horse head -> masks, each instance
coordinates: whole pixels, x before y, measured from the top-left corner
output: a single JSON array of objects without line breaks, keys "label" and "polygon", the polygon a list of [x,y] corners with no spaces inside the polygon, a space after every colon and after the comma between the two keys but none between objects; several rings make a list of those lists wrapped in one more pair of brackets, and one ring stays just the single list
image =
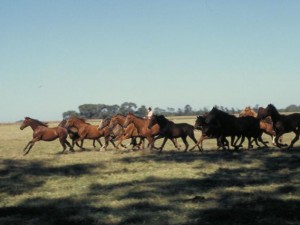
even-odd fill
[{"label": "horse head", "polygon": [[195,122],[194,128],[197,129],[202,130],[202,128],[205,124],[205,116],[197,116],[197,118]]},{"label": "horse head", "polygon": [[101,120],[99,125],[98,130],[100,130],[108,126],[109,126],[111,119],[109,118],[105,118],[107,119]]},{"label": "horse head", "polygon": [[20,126],[21,131],[22,130],[31,124],[30,123],[31,118],[29,117],[25,117],[24,120]]},{"label": "horse head", "polygon": [[128,112],[128,113],[125,119],[123,126],[125,128],[131,123],[133,122],[134,116],[131,112]]},{"label": "horse head", "polygon": [[148,125],[148,129],[150,129],[156,124],[157,124],[158,115],[153,115],[150,120],[149,124]]}]

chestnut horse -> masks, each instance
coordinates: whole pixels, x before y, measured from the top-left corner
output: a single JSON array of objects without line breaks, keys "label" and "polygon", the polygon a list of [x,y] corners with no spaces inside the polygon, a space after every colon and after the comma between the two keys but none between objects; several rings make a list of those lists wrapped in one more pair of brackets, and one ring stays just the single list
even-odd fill
[{"label": "chestnut horse", "polygon": [[[139,150],[140,146],[141,143],[142,145],[142,149],[144,149],[144,137],[140,136],[137,129],[134,124],[131,124],[126,127],[125,129],[124,124],[126,117],[120,114],[115,114],[111,119],[109,124],[109,128],[112,132],[115,128],[116,129],[120,130],[120,133],[117,135],[116,136],[114,140],[118,142],[116,146],[117,150],[119,147],[117,146],[121,145],[121,146],[126,148],[128,146],[123,145],[122,142],[127,139],[131,138],[131,141],[129,145],[132,144],[134,149],[136,146]],[[139,144],[136,143],[136,138],[139,137],[141,138],[141,140]],[[121,126],[122,130],[119,129]]]},{"label": "chestnut horse", "polygon": [[33,119],[29,117],[25,117],[25,119],[22,123],[20,127],[21,130],[29,126],[32,128],[33,132],[33,139],[30,141],[28,143],[25,147],[23,151],[27,151],[23,154],[25,155],[28,154],[30,150],[36,142],[41,140],[44,141],[52,141],[58,138],[60,142],[63,147],[63,149],[62,154],[65,150],[66,148],[66,144],[70,149],[70,151],[74,152],[73,148],[67,140],[68,133],[67,132],[66,128],[58,126],[58,127],[49,128],[47,124],[35,119]]},{"label": "chestnut horse", "polygon": [[[74,141],[77,142],[81,141],[85,139],[89,139],[96,140],[100,145],[102,148],[102,144],[99,138],[104,136],[103,132],[101,132],[98,130],[98,126],[92,125],[88,123],[86,123],[84,119],[80,118],[73,117],[68,119],[66,125],[67,129],[74,127],[78,130],[78,135],[79,137]],[[85,149],[81,146],[80,145],[81,150],[83,150]]]},{"label": "chestnut horse", "polygon": [[147,138],[148,142],[148,148],[150,145],[150,149],[151,151],[154,146],[154,136],[159,135],[159,125],[156,124],[150,129],[149,130],[148,126],[151,120],[150,119],[146,119],[139,117],[138,117],[133,114],[129,112],[126,117],[124,124],[123,123],[124,128],[128,127],[130,124],[134,124],[134,125],[137,129],[139,135],[143,137]]},{"label": "chestnut horse", "polygon": [[[114,142],[115,139],[123,135],[123,128],[119,125],[114,126],[111,130],[109,127],[109,126],[111,119],[109,118],[105,118],[107,119],[102,120],[99,125],[98,128],[99,131],[104,133],[105,143],[105,145],[100,149],[105,149],[105,151],[108,145],[110,141],[115,148],[116,148],[116,146]],[[122,144],[120,145],[125,148],[126,146]]]},{"label": "chestnut horse", "polygon": [[257,117],[257,113],[249,106],[246,106],[244,110],[240,112],[239,117],[243,117],[248,116]]},{"label": "chestnut horse", "polygon": [[277,110],[274,105],[270,104],[269,104],[261,115],[262,118],[265,118],[269,116],[272,118],[273,124],[274,129],[277,135],[276,134],[275,141],[276,145],[280,148],[284,146],[283,144],[279,143],[279,137],[285,133],[292,132],[294,132],[296,136],[295,137],[291,142],[289,146],[288,145],[288,149],[291,149],[296,141],[299,140],[300,130],[300,113],[294,113],[287,115],[281,115]]},{"label": "chestnut horse", "polygon": [[[84,140],[81,140],[81,144],[80,145],[74,140],[77,140],[79,137],[78,133],[78,129],[74,127],[66,127],[67,120],[65,119],[64,119],[59,123],[58,127],[59,126],[66,128],[69,136],[72,141],[72,147],[73,149],[75,144],[80,148],[84,147],[83,146],[83,144]],[[93,144],[94,148],[96,148],[95,144],[95,140],[93,140]]]}]

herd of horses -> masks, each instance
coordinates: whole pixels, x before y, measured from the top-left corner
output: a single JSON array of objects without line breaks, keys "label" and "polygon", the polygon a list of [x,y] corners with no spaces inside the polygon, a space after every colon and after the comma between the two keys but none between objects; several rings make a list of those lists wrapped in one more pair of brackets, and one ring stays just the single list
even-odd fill
[{"label": "herd of horses", "polygon": [[[83,144],[85,139],[92,139],[94,148],[96,140],[100,145],[102,149],[106,149],[110,142],[117,149],[121,146],[126,149],[131,144],[133,150],[141,149],[145,149],[145,139],[148,143],[147,147],[151,149],[156,149],[162,151],[167,140],[171,140],[176,149],[180,149],[176,139],[181,138],[185,146],[184,151],[188,151],[189,145],[187,138],[188,136],[195,144],[190,148],[190,152],[197,147],[199,151],[203,151],[203,141],[207,139],[216,139],[218,148],[227,149],[231,149],[231,147],[236,150],[241,149],[246,138],[248,142],[247,149],[253,148],[254,141],[258,148],[264,147],[268,148],[267,142],[262,139],[262,134],[265,133],[271,136],[273,140],[273,144],[280,148],[288,145],[282,144],[282,135],[291,132],[295,132],[295,136],[286,149],[291,149],[297,140],[299,140],[300,130],[300,113],[295,113],[287,115],[280,114],[274,105],[270,104],[265,108],[260,107],[257,113],[248,107],[237,116],[222,111],[215,107],[209,112],[203,115],[197,117],[194,126],[187,123],[175,123],[169,120],[164,115],[155,115],[150,119],[141,118],[129,112],[126,116],[117,114],[112,117],[102,120],[99,126],[88,123],[83,118],[72,117],[65,119],[56,127],[49,128],[47,123],[28,117],[26,116],[20,127],[21,131],[28,126],[32,127],[33,133],[33,139],[28,142],[24,149],[24,155],[28,154],[31,149],[37,141],[52,141],[59,138],[64,153],[68,145],[70,151],[74,152],[75,145],[84,150]],[[202,130],[202,134],[199,140],[195,140],[194,129]],[[165,138],[159,148],[154,145],[155,141],[161,138]],[[123,140],[131,139],[130,144],[124,145]],[[100,138],[104,138],[105,141],[103,145]],[[67,140],[67,136],[71,139],[72,143]],[[227,138],[230,138],[230,145]]]}]

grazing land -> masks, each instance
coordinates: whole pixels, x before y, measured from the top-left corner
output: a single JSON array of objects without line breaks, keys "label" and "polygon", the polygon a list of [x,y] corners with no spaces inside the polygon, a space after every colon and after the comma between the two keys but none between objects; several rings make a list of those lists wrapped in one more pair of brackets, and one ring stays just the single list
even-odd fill
[{"label": "grazing land", "polygon": [[[175,225],[184,224],[229,225],[246,224],[267,225],[300,224],[300,141],[296,142],[295,148],[289,151],[272,146],[270,136],[263,136],[264,140],[269,140],[270,149],[261,149],[230,151],[216,150],[216,140],[204,140],[204,152],[195,151],[185,153],[174,149],[173,145],[169,140],[161,154],[147,150],[132,151],[128,150],[114,150],[110,144],[107,151],[99,151],[100,145],[95,150],[92,146],[92,141],[86,140],[84,144],[86,151],[80,151],[75,147],[75,153],[60,154],[62,148],[58,141],[36,143],[28,155],[24,156],[22,151],[32,136],[32,129],[19,130],[20,124],[0,124],[0,224],[50,224],[65,224],[113,225],[130,224],[134,225],[147,224],[169,224]],[[196,117],[171,118],[176,122],[187,122],[194,125]],[[283,138],[284,142],[289,143],[295,134],[286,134]],[[196,137],[200,138],[201,132],[195,130]],[[51,122],[49,126],[56,126],[59,122]],[[95,125],[99,121],[90,121]],[[194,144],[189,139],[190,147]],[[179,140],[182,147],[183,143]]]}]

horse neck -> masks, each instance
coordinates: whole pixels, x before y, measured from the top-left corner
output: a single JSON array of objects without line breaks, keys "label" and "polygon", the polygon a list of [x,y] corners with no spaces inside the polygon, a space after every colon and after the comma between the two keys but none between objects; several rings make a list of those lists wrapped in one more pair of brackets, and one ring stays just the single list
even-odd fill
[{"label": "horse neck", "polygon": [[132,120],[132,122],[138,130],[139,129],[146,127],[144,126],[149,126],[146,124],[148,124],[146,120],[141,118],[136,117],[134,116]]},{"label": "horse neck", "polygon": [[166,127],[168,124],[173,123],[165,118],[162,119],[158,119],[157,124],[162,128]]},{"label": "horse neck", "polygon": [[32,129],[33,131],[37,129],[37,127],[41,126],[41,125],[33,121],[29,123],[29,125]]},{"label": "horse neck", "polygon": [[117,123],[122,126],[124,123],[126,119],[126,117],[120,116],[118,116],[117,119]]},{"label": "horse neck", "polygon": [[73,126],[78,129],[85,126],[88,126],[88,124],[84,122],[80,121],[74,121],[72,125]]},{"label": "horse neck", "polygon": [[281,114],[280,116],[279,112],[275,109],[271,111],[273,112],[270,113],[271,120],[272,118],[273,123],[276,123],[279,119],[280,121]]}]

